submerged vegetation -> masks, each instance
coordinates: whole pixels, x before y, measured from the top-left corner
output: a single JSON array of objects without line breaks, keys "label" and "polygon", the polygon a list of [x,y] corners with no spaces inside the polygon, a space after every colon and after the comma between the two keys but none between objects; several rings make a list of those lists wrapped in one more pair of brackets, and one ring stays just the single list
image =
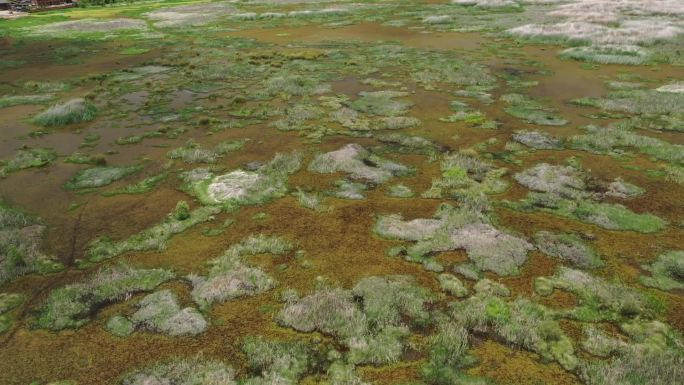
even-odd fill
[{"label": "submerged vegetation", "polygon": [[441,2],[309,0],[190,1],[157,0],[121,3],[93,0],[74,8],[15,14],[0,23],[0,357],[0,384],[232,385],[301,384],[352,385],[394,384],[429,385],[679,385],[683,371],[684,213],[679,197],[684,193],[684,81],[679,70],[684,63],[684,6],[677,0],[446,0]]}]

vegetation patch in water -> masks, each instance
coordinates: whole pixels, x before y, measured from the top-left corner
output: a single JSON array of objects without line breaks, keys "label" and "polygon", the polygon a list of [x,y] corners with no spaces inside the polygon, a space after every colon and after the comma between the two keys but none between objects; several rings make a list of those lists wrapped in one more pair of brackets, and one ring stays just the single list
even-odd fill
[{"label": "vegetation patch in water", "polygon": [[203,206],[191,211],[187,210],[184,205],[180,204],[175,210],[166,217],[164,221],[152,227],[142,231],[122,241],[114,241],[106,237],[96,239],[89,244],[86,253],[87,262],[83,263],[86,265],[91,262],[99,262],[128,252],[135,251],[162,250],[166,248],[167,242],[173,235],[180,233],[193,226],[200,223],[212,220],[214,215],[220,212],[220,208]]},{"label": "vegetation patch in water", "polygon": [[463,249],[467,252],[469,258],[479,270],[492,271],[500,275],[515,275],[519,273],[519,268],[527,259],[527,253],[534,248],[530,243],[523,238],[498,229],[492,225],[486,215],[477,208],[464,206],[455,208],[447,204],[442,204],[433,219],[417,219],[405,221],[398,215],[379,216],[374,229],[377,234],[386,238],[416,242],[406,249],[406,259],[421,262],[426,265],[432,262],[428,255],[436,252]]},{"label": "vegetation patch in water", "polygon": [[81,170],[74,174],[70,180],[66,182],[65,186],[67,189],[74,190],[96,188],[108,185],[116,181],[138,172],[145,167],[142,165],[133,165],[129,166],[98,166],[91,168]]},{"label": "vegetation patch in water", "polygon": [[130,319],[137,329],[153,332],[162,333],[172,336],[197,335],[205,331],[208,326],[207,322],[202,315],[196,309],[191,307],[181,308],[175,295],[170,290],[160,290],[145,297],[137,304],[138,310],[131,315]]},{"label": "vegetation patch in water", "polygon": [[517,118],[524,120],[528,123],[532,124],[552,126],[559,126],[567,124],[568,121],[554,114],[553,110],[542,105],[538,102],[531,99],[521,94],[505,94],[500,99],[510,106],[504,109],[504,110],[511,115]]},{"label": "vegetation patch in water", "polygon": [[[425,306],[432,301],[429,292],[413,283],[408,276],[393,276],[389,277],[369,277],[362,280],[351,290],[336,288],[320,288],[312,294],[302,298],[295,296],[289,298],[277,318],[280,324],[307,333],[317,331],[335,338],[350,349],[348,353],[348,360],[353,363],[371,363],[377,365],[393,363],[399,361],[404,349],[404,340],[410,333],[410,327],[425,327],[430,319]],[[363,307],[353,299],[358,298]]]},{"label": "vegetation patch in water", "polygon": [[235,372],[232,367],[220,361],[197,357],[193,358],[176,358],[169,361],[155,364],[147,368],[138,370],[124,376],[120,383],[122,385],[145,385],[158,383],[162,384],[187,385],[238,385],[235,376]]},{"label": "vegetation patch in water", "polygon": [[42,251],[45,226],[36,219],[10,206],[4,202],[0,201],[0,286],[19,276],[36,272],[41,273],[49,273],[61,270],[64,266]]},{"label": "vegetation patch in water", "polygon": [[251,236],[232,246],[222,255],[209,262],[210,269],[206,276],[191,274],[188,278],[192,283],[193,289],[191,294],[193,298],[201,307],[205,308],[216,302],[222,302],[245,296],[253,296],[272,289],[276,285],[276,281],[259,268],[250,266],[244,261],[245,257],[252,255],[263,254],[283,255],[291,251],[293,247],[291,243],[281,238],[262,234],[255,236]]},{"label": "vegetation patch in water", "polygon": [[0,335],[8,330],[9,330],[12,324],[12,319],[11,314],[8,313],[22,304],[25,298],[20,294],[12,293],[0,293]]},{"label": "vegetation patch in water", "polygon": [[650,276],[640,276],[640,282],[646,286],[653,287],[663,290],[667,290],[684,289],[684,251],[670,251],[659,255],[655,261],[649,265],[643,265],[642,268],[650,272]]},{"label": "vegetation patch in water", "polygon": [[513,136],[513,140],[535,149],[543,149],[547,150],[554,149],[561,149],[563,146],[560,140],[553,136],[544,132],[534,131],[528,131],[522,130],[520,131],[516,131]]},{"label": "vegetation patch in water", "polygon": [[5,177],[9,174],[24,169],[42,167],[52,163],[57,158],[57,154],[53,149],[43,148],[22,148],[16,152],[13,159],[0,162],[0,177]]},{"label": "vegetation patch in water", "polygon": [[42,104],[50,101],[54,99],[54,95],[48,94],[43,95],[8,95],[0,97],[0,108],[4,108],[19,105]]},{"label": "vegetation patch in water", "polygon": [[565,316],[587,322],[595,322],[603,320],[613,321],[641,317],[650,319],[660,311],[660,305],[636,290],[619,283],[610,282],[583,271],[560,266],[552,277],[538,277],[535,281],[535,289],[539,294],[548,295],[555,289],[561,289],[575,294],[579,301],[579,307],[564,311]]},{"label": "vegetation patch in water", "polygon": [[[517,202],[504,202],[504,206],[522,211],[534,211],[539,210],[597,225],[604,228],[614,230],[629,230],[647,233],[657,232],[665,228],[667,224],[663,219],[648,213],[643,214],[635,213],[623,205],[599,202],[603,196],[633,197],[641,191],[635,186],[628,186],[618,180],[606,186],[602,187],[600,182],[593,179],[586,173],[581,170],[568,166],[551,165],[546,163],[540,163],[515,175],[515,179],[521,184],[533,190],[527,197]],[[603,193],[589,189],[604,189]]]},{"label": "vegetation patch in water", "polygon": [[547,255],[560,259],[560,260],[581,268],[597,268],[603,266],[603,262],[590,245],[589,245],[578,236],[573,234],[565,233],[553,233],[546,231],[535,232],[534,239],[535,243],[538,249]]},{"label": "vegetation patch in water", "polygon": [[246,142],[246,140],[235,140],[231,141],[226,141],[218,143],[213,149],[204,149],[198,144],[191,140],[182,147],[172,150],[167,153],[167,157],[171,159],[180,159],[187,163],[216,163],[218,159],[231,152],[241,150]]},{"label": "vegetation patch in water", "polygon": [[143,194],[151,191],[166,180],[168,178],[169,172],[168,171],[164,171],[156,175],[151,176],[134,183],[128,185],[123,187],[123,188],[106,191],[101,194],[104,196],[111,196],[125,194]]},{"label": "vegetation patch in water", "polygon": [[572,341],[563,331],[555,320],[552,312],[541,305],[536,304],[526,299],[520,298],[508,303],[499,297],[485,294],[479,294],[453,305],[451,313],[466,329],[481,333],[489,333],[509,343],[538,353],[543,359],[557,362],[567,370],[574,370],[579,364],[579,360],[575,353]]},{"label": "vegetation patch in water", "polygon": [[235,170],[225,174],[217,175],[206,169],[198,169],[184,174],[184,189],[198,198],[203,204],[214,205],[220,205],[227,209],[234,209],[243,205],[252,205],[264,203],[285,195],[288,190],[287,183],[289,175],[299,170],[301,162],[301,153],[294,152],[290,154],[276,154],[273,160],[253,171],[241,170]]},{"label": "vegetation patch in water", "polygon": [[395,176],[402,176],[411,174],[413,170],[407,166],[384,159],[372,153],[361,146],[356,144],[348,144],[339,150],[317,155],[308,166],[309,171],[321,173],[332,173],[341,171],[351,174],[351,178],[365,180],[377,183],[383,183]]},{"label": "vegetation patch in water", "polygon": [[75,98],[63,103],[54,105],[33,118],[33,122],[42,126],[60,126],[93,120],[98,109],[91,103],[82,98]]},{"label": "vegetation patch in water", "polygon": [[60,330],[70,328],[77,328],[89,322],[89,317],[99,307],[108,303],[122,301],[129,295],[136,292],[151,291],[162,283],[174,278],[174,274],[168,270],[160,269],[139,269],[124,265],[120,265],[112,267],[105,267],[86,279],[78,283],[73,283],[51,291],[46,301],[38,310],[35,321],[35,327],[53,330]]}]

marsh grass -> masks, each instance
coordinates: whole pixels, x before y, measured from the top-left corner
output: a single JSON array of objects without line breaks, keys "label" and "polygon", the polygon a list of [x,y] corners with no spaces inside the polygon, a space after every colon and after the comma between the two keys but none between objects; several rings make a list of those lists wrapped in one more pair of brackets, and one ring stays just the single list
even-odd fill
[{"label": "marsh grass", "polygon": [[326,360],[320,349],[300,341],[271,341],[259,336],[260,337],[246,337],[242,344],[241,349],[247,357],[251,372],[258,375],[247,380],[249,384],[272,383],[297,383],[306,375],[313,372],[317,372]]},{"label": "marsh grass", "polygon": [[497,168],[493,163],[481,158],[474,151],[462,150],[462,151],[443,154],[440,164],[441,178],[433,180],[431,187],[423,193],[421,197],[434,199],[447,198],[462,198],[487,194],[494,194],[504,192],[509,186],[508,182],[502,177],[509,171],[505,168]]},{"label": "marsh grass", "polygon": [[684,251],[670,251],[659,255],[655,261],[649,265],[643,265],[642,268],[650,272],[650,276],[641,275],[640,282],[646,286],[653,287],[663,290],[667,290],[684,289]]},{"label": "marsh grass", "polygon": [[175,295],[170,290],[162,290],[145,296],[138,304],[138,310],[129,318],[137,328],[148,331],[162,333],[172,336],[197,335],[205,331],[208,326],[207,322],[202,315],[195,309],[191,307],[181,308]]},{"label": "marsh grass", "polygon": [[177,358],[164,362],[154,364],[146,368],[137,370],[125,375],[121,381],[121,385],[147,385],[157,383],[162,384],[187,385],[236,385],[235,372],[233,368],[221,361],[208,359],[199,356],[191,358]]},{"label": "marsh grass", "polygon": [[639,195],[641,191],[638,187],[627,183],[618,179],[609,184],[593,179],[589,174],[575,166],[564,166],[541,163],[514,175],[514,178],[521,184],[532,190],[525,198],[517,202],[502,201],[504,206],[521,211],[535,211],[539,210],[597,225],[610,230],[628,230],[646,233],[652,233],[662,230],[667,226],[667,222],[657,216],[647,213],[636,213],[621,204],[599,202],[606,196],[628,198]]},{"label": "marsh grass", "polygon": [[468,295],[468,289],[463,283],[463,282],[453,275],[448,273],[438,274],[438,280],[441,289],[447,293],[456,297],[460,298],[464,297]]},{"label": "marsh grass", "polygon": [[103,166],[107,164],[106,158],[104,154],[98,154],[92,155],[79,152],[75,152],[63,159],[65,163],[94,165]]},{"label": "marsh grass", "polygon": [[[579,301],[579,307],[565,311],[565,315],[586,322],[595,322],[603,320],[613,321],[638,317],[651,318],[661,311],[661,306],[656,300],[646,296],[638,291],[617,282],[610,282],[582,271],[564,267],[559,267],[553,277],[545,278],[540,276],[535,283],[535,288],[538,283],[548,287],[551,291],[556,288],[570,292],[576,295]],[[546,289],[544,294],[551,292]]]},{"label": "marsh grass", "polygon": [[527,123],[539,125],[556,126],[561,126],[567,124],[568,121],[556,115],[552,109],[545,107],[537,101],[533,100],[522,94],[506,94],[501,97],[502,102],[503,101],[510,106],[503,109],[511,115],[515,117],[526,121]]},{"label": "marsh grass", "polygon": [[63,268],[62,264],[56,261],[44,252],[42,246],[44,236],[45,226],[39,220],[24,213],[0,200],[0,258],[0,285],[10,281],[19,276],[37,272],[43,274],[59,271]]},{"label": "marsh grass", "polygon": [[539,231],[534,236],[535,242],[540,251],[550,256],[558,258],[575,266],[583,268],[597,268],[603,266],[603,262],[590,245],[589,245],[577,235],[564,233],[556,234],[546,231]]},{"label": "marsh grass", "polygon": [[407,186],[401,184],[397,184],[388,187],[388,191],[387,194],[392,197],[399,198],[411,198],[415,196],[414,192]]},{"label": "marsh grass", "polygon": [[287,193],[288,189],[287,183],[289,176],[300,169],[302,154],[297,151],[290,154],[276,154],[272,160],[254,171],[236,170],[220,175],[215,175],[210,170],[199,169],[195,172],[186,173],[182,176],[185,182],[183,186],[184,190],[196,196],[203,204],[214,205],[219,205],[228,210],[234,210],[241,206],[261,204],[283,196]]},{"label": "marsh grass", "polygon": [[574,370],[581,363],[575,354],[572,340],[563,332],[558,323],[554,320],[552,312],[542,306],[525,299],[520,298],[508,303],[500,298],[489,294],[481,293],[452,306],[452,316],[466,329],[482,333],[490,333],[507,342],[538,353],[545,360],[556,361],[567,370]]},{"label": "marsh grass", "polygon": [[5,177],[10,173],[29,168],[33,168],[42,167],[50,164],[57,158],[57,154],[53,149],[43,148],[22,148],[16,152],[13,158],[5,161],[0,161],[0,178]]},{"label": "marsh grass", "polygon": [[91,168],[81,170],[74,174],[70,180],[65,183],[65,188],[72,190],[96,188],[108,185],[116,181],[141,171],[144,167],[144,165],[132,165],[130,166],[98,166]]},{"label": "marsh grass", "polygon": [[407,96],[409,93],[398,91],[386,91],[360,92],[360,97],[351,103],[350,107],[358,111],[373,115],[391,117],[405,114],[412,105],[412,103],[394,99]]},{"label": "marsh grass", "polygon": [[362,279],[351,291],[338,288],[322,287],[312,294],[302,298],[296,296],[289,298],[277,317],[278,323],[302,332],[310,332],[317,331],[335,338],[349,348],[348,359],[349,363],[382,365],[396,362],[400,359],[404,349],[404,341],[410,334],[410,328],[424,328],[430,323],[430,317],[426,307],[432,302],[432,296],[428,291],[414,284],[411,278],[406,276],[392,276],[388,277],[370,277]]},{"label": "marsh grass", "polygon": [[61,104],[56,104],[33,118],[33,122],[42,126],[60,126],[87,121],[94,119],[97,111],[97,108],[91,103],[82,98],[75,98]]},{"label": "marsh grass", "polygon": [[11,106],[21,105],[42,104],[50,101],[54,99],[54,95],[47,94],[45,95],[9,95],[0,97],[0,108],[13,107]]},{"label": "marsh grass", "polygon": [[129,295],[133,293],[152,290],[162,283],[174,278],[174,274],[168,270],[160,269],[138,269],[123,264],[116,266],[103,268],[81,282],[67,285],[51,291],[45,302],[38,310],[34,323],[36,327],[55,331],[70,328],[78,328],[89,322],[91,314],[107,303],[123,301]]},{"label": "marsh grass", "polygon": [[341,171],[351,174],[351,178],[365,180],[376,183],[383,183],[395,176],[402,176],[409,175],[415,171],[411,168],[403,165],[383,158],[374,154],[357,144],[349,144],[338,150],[317,155],[309,165],[308,170],[320,173],[333,173]]},{"label": "marsh grass", "polygon": [[588,175],[582,171],[569,166],[552,165],[547,163],[540,163],[534,166],[514,175],[516,181],[526,187],[534,191],[551,194],[557,196],[570,199],[582,199],[591,197],[592,193],[588,191]]},{"label": "marsh grass", "polygon": [[105,329],[110,333],[115,336],[120,337],[126,337],[133,333],[135,329],[135,325],[127,318],[120,315],[109,318],[105,325]]},{"label": "marsh grass", "polygon": [[220,142],[212,149],[204,149],[198,144],[191,140],[182,147],[172,150],[167,153],[167,157],[170,159],[180,159],[187,163],[216,163],[218,159],[226,155],[226,154],[240,150],[244,147],[246,140],[236,140]]},{"label": "marsh grass", "polygon": [[307,192],[298,187],[296,191],[293,194],[297,199],[301,206],[309,209],[314,211],[323,213],[332,211],[333,207],[324,203],[324,198],[321,193],[315,192]]},{"label": "marsh grass", "polygon": [[656,138],[649,136],[641,135],[627,126],[619,125],[608,127],[592,126],[584,127],[586,134],[571,137],[569,141],[571,147],[575,149],[601,154],[619,154],[626,148],[634,149],[657,160],[662,160],[674,164],[684,164],[684,145],[675,144]]},{"label": "marsh grass", "polygon": [[0,293],[0,335],[10,329],[12,324],[13,318],[9,312],[18,307],[24,302],[24,296],[20,294],[12,293]]},{"label": "marsh grass", "polygon": [[390,239],[397,239],[416,242],[405,249],[405,258],[411,261],[422,262],[427,268],[436,264],[429,256],[437,252],[464,249],[478,270],[489,270],[501,275],[517,275],[519,268],[527,259],[527,252],[535,248],[523,238],[494,227],[476,202],[473,207],[464,206],[455,208],[447,204],[441,205],[433,219],[417,219],[405,221],[398,215],[385,215],[378,218],[374,230],[380,236]]},{"label": "marsh grass", "polygon": [[203,206],[189,212],[187,217],[183,219],[176,218],[176,211],[170,214],[160,223],[131,236],[124,240],[118,241],[114,241],[108,238],[98,238],[89,243],[86,253],[86,259],[83,263],[87,265],[89,263],[102,261],[128,252],[135,251],[162,250],[166,248],[167,242],[174,235],[182,232],[196,224],[212,220],[214,215],[220,212],[220,208]]},{"label": "marsh grass", "polygon": [[205,308],[216,302],[222,302],[245,296],[253,296],[274,288],[276,284],[275,280],[258,268],[249,266],[244,260],[247,256],[262,254],[283,255],[289,253],[294,247],[292,243],[280,237],[260,234],[255,236],[251,236],[233,245],[225,251],[223,255],[213,259],[209,263],[210,268],[208,274],[204,276],[193,274],[188,277],[193,286],[192,297],[201,307]]},{"label": "marsh grass", "polygon": [[504,206],[521,211],[542,211],[596,225],[609,230],[629,230],[644,233],[654,233],[662,230],[667,227],[667,222],[659,217],[648,213],[635,213],[623,205],[582,200],[578,201],[562,198],[550,193],[530,193],[526,198],[517,202],[503,202]]},{"label": "marsh grass", "polygon": [[122,188],[102,192],[102,196],[111,196],[125,194],[133,195],[134,194],[143,194],[149,192],[153,190],[162,183],[167,180],[169,173],[168,171],[163,171],[163,172],[146,178],[134,183],[128,185]]},{"label": "marsh grass", "polygon": [[563,50],[559,55],[562,58],[601,64],[638,65],[647,63],[653,60],[652,55],[645,49],[641,47],[633,45],[601,45],[597,46],[586,46],[574,47]]},{"label": "marsh grass", "polygon": [[469,366],[473,366],[476,362],[475,358],[467,353],[470,346],[470,337],[468,331],[460,325],[454,322],[448,321],[441,321],[436,332],[430,339],[428,360],[421,366],[421,375],[427,383],[441,385],[454,384],[483,385],[487,383],[484,379],[480,379],[466,375],[464,372]]},{"label": "marsh grass", "polygon": [[681,353],[681,344],[677,347],[658,347],[645,343],[624,346],[620,344],[614,345],[614,349],[618,351],[615,357],[605,360],[596,360],[588,362],[581,368],[580,377],[584,382],[590,385],[672,385],[677,384],[684,374],[684,358]]},{"label": "marsh grass", "polygon": [[344,179],[342,180],[338,180],[334,182],[336,189],[329,193],[333,196],[341,199],[360,200],[366,199],[364,192],[370,187],[365,184],[351,181]]},{"label": "marsh grass", "polygon": [[557,138],[545,132],[519,130],[521,131],[516,131],[512,138],[515,142],[521,143],[531,148],[548,150],[555,149],[561,149],[563,146],[561,141]]},{"label": "marsh grass", "polygon": [[376,139],[383,143],[383,145],[377,148],[378,152],[412,153],[430,156],[430,160],[436,160],[438,155],[443,149],[433,141],[427,138],[421,136],[404,134],[396,132],[390,133],[380,133],[373,135]]}]

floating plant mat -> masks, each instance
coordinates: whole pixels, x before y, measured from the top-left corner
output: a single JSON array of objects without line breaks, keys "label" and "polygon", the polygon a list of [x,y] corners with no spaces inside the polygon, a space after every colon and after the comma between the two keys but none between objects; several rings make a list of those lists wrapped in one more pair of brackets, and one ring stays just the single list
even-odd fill
[{"label": "floating plant mat", "polygon": [[680,1],[623,0],[457,0],[438,3],[316,0],[190,1],[153,0],[133,3],[81,1],[82,7],[33,13],[0,24],[0,384],[212,385],[225,384],[433,385],[464,384],[675,385],[684,377],[684,204],[683,56],[684,8]]}]

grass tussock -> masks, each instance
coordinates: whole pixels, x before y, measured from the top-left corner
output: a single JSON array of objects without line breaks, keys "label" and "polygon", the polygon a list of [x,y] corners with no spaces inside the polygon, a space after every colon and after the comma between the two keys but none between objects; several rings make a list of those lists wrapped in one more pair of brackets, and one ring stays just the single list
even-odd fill
[{"label": "grass tussock", "polygon": [[196,169],[182,175],[185,182],[183,189],[196,196],[202,203],[210,205],[219,205],[231,210],[243,205],[252,205],[264,203],[285,195],[288,190],[287,182],[289,175],[294,173],[300,169],[302,155],[296,151],[290,154],[278,154],[268,163],[259,167],[255,171],[241,170],[235,170],[225,174],[217,175],[206,169]]},{"label": "grass tussock", "polygon": [[408,276],[392,276],[390,277],[370,277],[363,279],[351,290],[321,287],[314,293],[302,298],[296,296],[289,298],[277,318],[280,324],[302,332],[310,332],[317,331],[335,338],[349,349],[347,358],[350,363],[366,363],[380,365],[397,362],[403,354],[405,339],[410,333],[411,328],[425,327],[431,321],[426,307],[431,301],[431,296],[427,290],[415,285]]},{"label": "grass tussock", "polygon": [[402,176],[411,174],[414,171],[409,167],[385,159],[372,153],[361,146],[356,144],[349,144],[338,150],[317,155],[308,166],[309,171],[321,173],[327,173],[344,172],[349,173],[352,178],[365,180],[376,183],[383,183],[395,176]]},{"label": "grass tussock", "polygon": [[561,126],[567,124],[568,121],[556,115],[552,109],[545,107],[540,103],[521,94],[507,94],[500,97],[504,102],[510,106],[503,109],[511,115],[532,124],[550,126]]},{"label": "grass tussock", "polygon": [[193,274],[188,277],[193,286],[192,297],[201,307],[207,307],[216,302],[222,302],[240,297],[257,295],[273,288],[276,284],[275,280],[259,268],[250,266],[245,261],[245,257],[253,255],[263,254],[282,255],[289,253],[295,247],[288,241],[280,237],[261,234],[256,236],[251,236],[238,243],[233,245],[222,255],[209,262],[210,269],[206,276]]},{"label": "grass tussock", "polygon": [[57,158],[57,154],[53,149],[43,148],[22,148],[16,152],[13,158],[5,161],[0,161],[0,178],[6,177],[9,174],[23,169],[43,167],[52,163]]},{"label": "grass tussock", "polygon": [[20,294],[12,293],[0,293],[0,335],[5,332],[11,328],[13,319],[9,313],[9,312],[18,307],[24,302],[24,296]]},{"label": "grass tussock", "polygon": [[579,364],[571,339],[564,333],[550,311],[544,307],[521,297],[509,303],[497,296],[485,293],[481,293],[453,305],[451,315],[466,329],[481,333],[489,333],[509,343],[538,353],[543,359],[557,362],[567,370],[574,370]]},{"label": "grass tussock", "polygon": [[99,262],[132,251],[162,250],[166,248],[167,241],[176,234],[180,233],[193,226],[200,223],[212,220],[214,215],[220,212],[220,208],[203,206],[191,211],[188,210],[185,205],[180,204],[176,209],[166,217],[164,221],[150,228],[133,235],[126,239],[121,241],[114,241],[106,237],[96,239],[89,244],[86,253],[87,262]]},{"label": "grass tussock", "polygon": [[41,95],[12,95],[0,96],[0,108],[5,108],[20,105],[42,104],[46,103],[54,99],[54,95],[48,94]]},{"label": "grass tussock", "polygon": [[663,290],[667,290],[684,289],[684,251],[670,251],[659,255],[655,261],[649,265],[642,266],[642,268],[650,272],[651,276],[640,276],[641,283],[647,286],[657,288]]},{"label": "grass tussock", "polygon": [[121,385],[138,385],[161,384],[188,385],[238,385],[235,376],[235,372],[232,367],[220,361],[195,357],[193,358],[175,358],[170,361],[158,363],[146,368],[138,370],[124,376],[121,381]]},{"label": "grass tussock", "polygon": [[561,289],[575,294],[579,301],[579,306],[566,312],[566,316],[587,322],[595,322],[603,320],[613,321],[638,317],[650,318],[658,313],[661,306],[654,300],[629,287],[617,282],[610,282],[583,271],[565,267],[560,267],[552,277],[538,277],[535,281],[535,290],[539,293],[545,295],[549,294],[555,289]]},{"label": "grass tussock", "polygon": [[180,159],[189,164],[196,163],[216,163],[218,159],[226,155],[226,154],[240,150],[244,147],[246,140],[236,140],[220,142],[212,149],[204,149],[198,144],[191,140],[183,146],[170,151],[166,154],[169,159]]},{"label": "grass tussock", "polygon": [[643,192],[640,188],[618,179],[609,184],[596,180],[585,172],[575,167],[555,165],[540,163],[533,167],[516,174],[514,178],[521,184],[532,190],[525,198],[517,202],[503,202],[506,207],[522,211],[543,211],[597,225],[610,230],[628,230],[646,233],[658,232],[668,225],[663,219],[648,213],[636,213],[621,204],[605,203],[600,201],[607,196],[630,198],[636,196]]},{"label": "grass tussock", "polygon": [[207,322],[202,315],[196,309],[191,307],[181,308],[175,295],[170,290],[162,290],[145,296],[138,304],[138,309],[130,318],[131,322],[139,329],[153,332],[162,333],[172,336],[197,335],[205,331],[208,326]]},{"label": "grass tussock", "polygon": [[114,302],[125,300],[132,293],[152,290],[162,283],[174,278],[174,274],[168,270],[160,269],[139,269],[124,265],[119,265],[112,267],[105,267],[81,282],[67,285],[51,291],[46,301],[38,310],[35,321],[35,327],[52,330],[60,330],[70,328],[77,328],[89,322],[89,318],[98,307]]},{"label": "grass tussock", "polygon": [[33,122],[42,126],[60,126],[94,120],[97,110],[97,108],[91,103],[82,98],[75,98],[61,104],[54,105],[33,118]]},{"label": "grass tussock", "polygon": [[134,165],[130,166],[98,166],[81,170],[74,174],[70,180],[65,183],[65,188],[73,190],[96,188],[108,185],[116,181],[141,171],[144,167],[143,165]]},{"label": "grass tussock", "polygon": [[45,226],[36,219],[1,201],[0,203],[0,286],[20,276],[32,273],[49,273],[61,270],[63,266],[42,250]]},{"label": "grass tussock", "polygon": [[539,250],[547,255],[560,259],[562,261],[581,268],[597,268],[603,266],[603,262],[590,245],[588,244],[577,235],[565,233],[556,234],[546,231],[539,231],[534,236],[534,240]]},{"label": "grass tussock", "polygon": [[443,204],[432,219],[416,219],[409,221],[405,221],[398,215],[379,216],[373,231],[385,238],[416,242],[405,250],[405,257],[409,260],[421,262],[427,266],[435,262],[428,256],[436,252],[451,250],[464,249],[478,270],[492,271],[501,275],[513,275],[517,274],[521,265],[526,261],[528,251],[532,250],[534,246],[522,238],[494,227],[477,204],[472,206],[464,205],[458,208]]}]

